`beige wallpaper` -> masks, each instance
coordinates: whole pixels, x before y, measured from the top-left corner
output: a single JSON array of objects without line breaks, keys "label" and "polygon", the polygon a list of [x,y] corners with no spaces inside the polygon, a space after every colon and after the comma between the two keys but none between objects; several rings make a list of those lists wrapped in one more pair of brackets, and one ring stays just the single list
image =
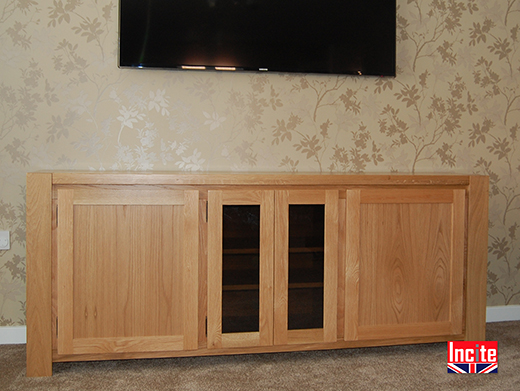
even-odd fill
[{"label": "beige wallpaper", "polygon": [[117,0],[1,0],[0,15],[0,230],[11,230],[12,250],[0,252],[0,326],[25,324],[25,173],[41,169],[140,170],[225,170],[374,172],[449,172],[489,174],[491,179],[488,292],[488,306],[520,304],[520,146],[519,135],[520,113],[520,0],[398,0],[398,76],[394,78],[365,78],[285,74],[244,74],[125,70],[117,69]]}]

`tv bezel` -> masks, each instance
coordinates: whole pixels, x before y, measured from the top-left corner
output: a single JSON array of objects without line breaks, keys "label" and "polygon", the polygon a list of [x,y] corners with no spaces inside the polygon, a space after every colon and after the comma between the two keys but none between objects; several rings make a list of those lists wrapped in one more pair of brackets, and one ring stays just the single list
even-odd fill
[{"label": "tv bezel", "polygon": [[394,39],[390,41],[393,43],[391,49],[392,54],[385,57],[391,65],[383,72],[365,72],[360,69],[351,69],[338,72],[337,70],[328,71],[322,71],[314,69],[303,70],[297,69],[278,69],[271,67],[258,65],[254,67],[249,67],[236,64],[230,64],[220,65],[197,63],[181,63],[163,64],[159,65],[133,62],[124,63],[121,54],[121,41],[122,35],[121,31],[122,19],[122,5],[126,0],[119,0],[118,17],[118,55],[117,57],[118,67],[122,69],[148,69],[190,71],[244,72],[275,73],[293,74],[291,73],[308,74],[335,75],[362,76],[387,77],[395,77],[397,69],[396,62],[397,39],[396,35],[397,31],[397,7],[396,0],[379,0],[388,3],[393,3],[395,11],[392,18],[393,22],[392,29]]}]

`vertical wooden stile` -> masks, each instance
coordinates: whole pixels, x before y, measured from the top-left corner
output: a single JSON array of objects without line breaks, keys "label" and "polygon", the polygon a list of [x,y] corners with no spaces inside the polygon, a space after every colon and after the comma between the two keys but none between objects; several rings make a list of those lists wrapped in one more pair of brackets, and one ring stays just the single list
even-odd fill
[{"label": "vertical wooden stile", "polygon": [[222,348],[222,331],[221,327],[222,321],[222,265],[221,261],[222,247],[222,191],[208,191],[208,248],[212,250],[208,252],[208,302],[207,344],[208,348]]},{"label": "vertical wooden stile", "polygon": [[337,318],[337,339],[344,340],[345,320],[345,273],[346,251],[347,250],[344,244],[346,239],[346,191],[344,197],[340,198],[338,204],[338,257],[337,274],[338,278],[337,306],[338,315]]},{"label": "vertical wooden stile", "polygon": [[358,340],[357,328],[358,330],[359,306],[359,261],[360,239],[360,233],[359,229],[360,223],[360,201],[361,195],[360,190],[347,190],[346,195],[346,239],[345,243],[346,251],[345,278],[345,307],[344,334],[344,340]]},{"label": "vertical wooden stile", "polygon": [[338,278],[337,274],[338,254],[338,233],[339,229],[338,220],[339,219],[338,212],[339,196],[338,191],[331,190],[326,191],[325,210],[325,251],[324,255],[325,259],[324,282],[324,342],[336,342],[337,338],[337,292]]},{"label": "vertical wooden stile", "polygon": [[269,346],[273,344],[273,340],[274,314],[273,310],[274,288],[274,251],[272,245],[274,242],[274,231],[273,218],[275,206],[274,203],[274,191],[262,191],[260,223],[260,309],[259,342],[260,346]]},{"label": "vertical wooden stile", "polygon": [[52,321],[51,298],[51,251],[52,191],[52,174],[44,173],[28,173],[27,178],[26,217],[26,249],[27,253],[26,262],[27,290],[26,294],[27,306],[27,354],[26,358],[27,370],[27,377],[52,376]]},{"label": "vertical wooden stile", "polygon": [[452,261],[451,266],[452,279],[451,306],[451,322],[453,326],[452,331],[453,334],[460,334],[463,332],[464,294],[464,288],[463,284],[464,278],[464,269],[457,260],[463,260],[465,249],[465,224],[466,220],[464,216],[466,212],[466,191],[462,189],[454,190],[452,229],[452,243],[453,253],[451,257]]},{"label": "vertical wooden stile", "polygon": [[207,245],[208,229],[208,200],[199,200],[199,236],[199,253],[198,276],[199,280],[198,303],[198,325],[199,343],[203,344],[207,344],[207,293],[208,251]]},{"label": "vertical wooden stile", "polygon": [[183,329],[185,350],[194,350],[198,348],[198,293],[199,289],[198,284],[198,267],[199,257],[198,253],[199,245],[199,230],[198,226],[199,214],[199,192],[195,190],[185,191],[184,218],[184,262],[183,285],[184,297],[183,301],[184,305],[184,325]]},{"label": "vertical wooden stile", "polygon": [[288,212],[289,196],[289,191],[285,190],[276,191],[275,204],[275,245],[274,254],[275,264],[274,273],[275,277],[274,302],[274,345],[281,345],[287,344],[288,340],[288,317],[287,319],[288,308],[289,250],[289,216]]},{"label": "vertical wooden stile", "polygon": [[70,189],[58,189],[58,202],[59,208],[58,223],[59,227],[57,241],[57,286],[59,302],[58,303],[58,317],[59,321],[58,328],[58,353],[63,354],[73,354],[73,264],[74,253],[73,240],[73,230],[74,225],[73,220],[73,204],[74,190]]}]

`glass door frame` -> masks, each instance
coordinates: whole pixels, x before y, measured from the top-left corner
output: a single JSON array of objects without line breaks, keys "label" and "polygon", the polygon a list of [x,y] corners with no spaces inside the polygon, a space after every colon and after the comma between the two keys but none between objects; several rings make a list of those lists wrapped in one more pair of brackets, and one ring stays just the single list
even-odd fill
[{"label": "glass door frame", "polygon": [[[207,322],[207,348],[223,348],[261,346],[268,346],[273,344],[273,271],[274,260],[273,256],[274,230],[274,190],[235,190],[231,191],[217,190],[208,190],[208,299]],[[260,270],[259,293],[259,332],[222,333],[222,293],[223,217],[223,205],[260,205],[260,253],[259,266]]]},{"label": "glass door frame", "polygon": [[[339,205],[339,192],[335,190],[277,190],[275,196],[275,282],[274,323],[275,327],[274,334],[274,345],[328,342],[337,342],[337,304],[338,271]],[[288,324],[289,259],[289,205],[312,205],[325,205],[324,240],[324,269],[323,328],[315,329],[302,329],[288,330]]]},{"label": "glass door frame", "polygon": [[[208,349],[239,348],[261,346],[333,342],[337,341],[338,287],[339,190],[250,190],[238,189],[236,190],[208,190],[208,264],[207,345]],[[222,333],[222,301],[223,205],[260,205],[260,269],[259,332]],[[289,205],[307,205],[320,204],[325,206],[324,236],[324,283],[323,328],[288,330],[289,211]]]}]

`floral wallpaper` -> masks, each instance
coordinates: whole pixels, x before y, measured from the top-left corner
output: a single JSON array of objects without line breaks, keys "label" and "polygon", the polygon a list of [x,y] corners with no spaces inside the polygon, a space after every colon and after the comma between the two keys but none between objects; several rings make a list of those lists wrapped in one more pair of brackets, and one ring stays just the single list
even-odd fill
[{"label": "floral wallpaper", "polygon": [[118,35],[118,0],[1,0],[0,15],[0,230],[11,230],[11,251],[0,251],[0,327],[25,324],[25,173],[44,169],[95,170],[175,170],[373,172],[452,172],[490,175],[488,306],[520,304],[520,0],[398,0],[397,78],[352,77],[299,74],[218,73],[189,71],[122,70],[117,67]]}]

